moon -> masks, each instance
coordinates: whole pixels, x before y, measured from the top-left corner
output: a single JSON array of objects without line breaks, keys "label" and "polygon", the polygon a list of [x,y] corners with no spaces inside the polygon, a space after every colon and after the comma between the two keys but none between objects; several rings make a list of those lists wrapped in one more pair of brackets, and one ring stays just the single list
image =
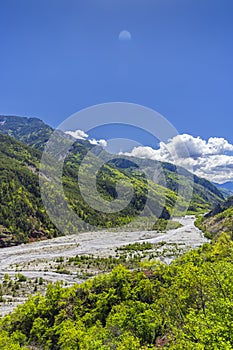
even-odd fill
[{"label": "moon", "polygon": [[131,33],[129,31],[125,30],[124,30],[120,32],[118,38],[120,41],[130,41],[132,38]]}]

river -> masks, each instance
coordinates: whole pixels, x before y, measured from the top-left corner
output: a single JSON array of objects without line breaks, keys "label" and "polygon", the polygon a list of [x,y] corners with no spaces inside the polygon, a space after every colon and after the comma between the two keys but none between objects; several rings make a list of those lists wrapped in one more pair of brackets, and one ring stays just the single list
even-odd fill
[{"label": "river", "polygon": [[[50,240],[42,241],[6,248],[0,249],[0,274],[1,280],[6,273],[13,279],[16,273],[16,268],[25,276],[30,279],[41,277],[48,281],[54,282],[61,280],[68,285],[83,282],[74,274],[62,274],[57,272],[52,269],[47,268],[52,261],[59,257],[73,257],[77,255],[92,254],[96,256],[105,256],[114,255],[115,248],[128,244],[139,242],[144,242],[157,243],[163,241],[167,243],[176,243],[184,246],[188,249],[196,248],[207,241],[200,230],[194,226],[195,216],[187,216],[180,218],[176,218],[183,226],[177,229],[169,230],[167,232],[147,231],[123,232],[111,232],[105,231],[81,233],[76,235],[71,235],[55,238]],[[0,305],[0,313],[5,314],[10,311],[15,306],[25,300],[21,299],[10,305]],[[160,259],[167,263],[171,262],[172,258],[162,258]]]}]

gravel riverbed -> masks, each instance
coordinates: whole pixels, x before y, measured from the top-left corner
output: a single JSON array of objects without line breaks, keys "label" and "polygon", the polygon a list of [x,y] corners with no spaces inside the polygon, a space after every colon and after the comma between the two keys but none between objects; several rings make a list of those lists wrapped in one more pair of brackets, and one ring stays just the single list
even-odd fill
[{"label": "gravel riverbed", "polygon": [[[175,219],[183,225],[183,227],[165,232],[149,231],[121,232],[109,232],[105,231],[81,233],[76,235],[69,235],[45,241],[41,241],[23,245],[0,249],[0,279],[3,280],[4,275],[8,274],[12,279],[18,271],[29,279],[42,278],[47,281],[54,282],[61,280],[67,285],[71,285],[75,283],[80,283],[83,281],[75,274],[64,274],[54,271],[52,264],[53,260],[61,257],[65,258],[91,254],[101,257],[107,257],[114,254],[116,248],[121,246],[138,242],[143,242],[158,243],[164,241],[168,244],[175,243],[184,247],[184,250],[195,248],[207,241],[200,230],[194,226],[195,216],[187,216]],[[15,307],[27,298],[16,298],[10,302],[0,303],[0,314],[3,315],[10,312]],[[162,257],[159,259],[169,264],[174,257]]]}]

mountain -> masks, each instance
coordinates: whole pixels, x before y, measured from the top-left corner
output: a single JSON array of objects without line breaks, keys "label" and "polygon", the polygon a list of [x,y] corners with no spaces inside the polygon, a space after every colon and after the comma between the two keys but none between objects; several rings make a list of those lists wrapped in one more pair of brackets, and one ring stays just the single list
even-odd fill
[{"label": "mountain", "polygon": [[184,168],[169,163],[146,159],[137,159],[133,157],[125,157],[126,159],[118,159],[114,162],[121,168],[124,168],[127,158],[129,162],[135,162],[138,164],[139,168],[143,170],[151,181],[155,181],[159,185],[165,187],[176,193],[181,193],[185,198],[185,193],[193,192],[192,196],[192,200],[189,207],[189,211],[197,212],[199,210],[203,211],[203,212],[211,206],[213,207],[224,200],[224,197],[220,190],[211,182],[203,178],[198,177],[192,174]]},{"label": "mountain", "polygon": [[40,150],[43,150],[44,145],[48,140],[53,131],[51,127],[47,125],[41,120],[37,118],[32,118],[13,116],[4,116],[0,115],[0,134],[8,135],[28,145]]},{"label": "mountain", "polygon": [[[38,118],[31,118],[12,116],[0,116],[0,133],[6,134],[35,148],[41,150],[43,150],[45,144],[54,130]],[[157,177],[156,182],[162,186],[164,186],[164,175],[166,178],[166,186],[173,191],[177,192],[180,185],[177,180],[177,169],[182,182],[186,188],[186,190],[192,176],[188,171],[172,164],[146,159],[137,159],[137,164],[148,173],[151,172],[154,177],[154,169],[159,167],[163,173],[163,178]],[[194,199],[195,205],[199,204],[199,207],[205,209],[206,207],[206,202],[216,204],[223,199],[223,196],[219,190],[210,181],[193,175],[194,185]],[[82,154],[85,154],[86,150],[91,148],[89,142],[78,140],[79,147],[78,151]],[[114,163],[121,169],[131,168],[130,164],[126,166],[126,161],[120,159]],[[135,158],[126,156],[131,164],[135,162]]]},{"label": "mountain", "polygon": [[[62,229],[62,233],[52,224],[46,212],[42,202],[39,184],[38,171],[43,148],[53,130],[37,118],[1,117],[0,132],[0,154],[1,158],[0,191],[0,241],[2,246],[20,243],[39,238],[50,238],[61,234],[76,233],[80,231],[90,230],[94,227],[116,227],[128,224],[134,229],[148,228],[147,223],[149,217],[154,223],[157,218],[169,219],[175,204],[177,202],[176,215],[187,207],[186,191],[192,190],[192,175],[186,170],[167,163],[131,158],[122,159],[118,158],[109,160],[100,168],[96,178],[90,180],[96,181],[97,189],[101,197],[111,205],[112,201],[118,199],[121,204],[116,187],[119,181],[123,182],[125,194],[130,193],[130,183],[133,188],[133,195],[130,201],[122,210],[109,213],[94,208],[85,201],[78,185],[79,175],[83,170],[80,166],[87,153],[96,149],[88,141],[80,140],[74,142],[68,155],[65,159],[62,178],[64,191],[69,207],[74,210],[81,221],[74,225],[69,216],[59,215],[57,211],[61,202],[59,190],[55,186],[59,182],[55,173],[53,182],[44,176],[45,185],[49,188],[50,201],[55,212],[57,222]],[[208,211],[214,206],[223,202],[223,195],[213,184],[206,180],[194,176],[194,184],[192,200],[189,207],[189,212]],[[93,189],[93,181],[87,187],[91,203],[96,199]],[[60,137],[63,141],[68,142],[68,137],[58,133],[58,146]],[[85,166],[89,171],[91,164],[95,164],[95,159]],[[100,148],[97,150],[103,152],[108,160],[108,154]],[[154,180],[155,169],[159,169]],[[134,221],[142,213],[140,220]]]},{"label": "mountain", "polygon": [[216,185],[220,188],[224,188],[228,190],[233,192],[233,182],[231,181],[227,181],[229,182],[226,182],[222,184],[218,184]]},{"label": "mountain", "polygon": [[[54,130],[50,126],[46,125],[43,121],[37,118],[31,118],[12,116],[0,116],[0,133],[4,133],[37,149],[43,150],[45,144]],[[166,178],[166,187],[177,193],[179,185],[177,179],[177,169],[181,179],[181,183],[184,183],[185,187],[189,186],[187,179],[191,178],[190,173],[186,170],[169,163],[162,163],[157,161],[145,159],[137,159],[137,164],[148,173],[152,172],[154,177],[154,169],[160,167],[163,173],[163,178],[157,177],[156,182],[162,186],[164,186],[164,175]],[[206,202],[210,202],[216,205],[221,200],[223,200],[223,196],[220,191],[216,189],[217,185],[212,183],[205,179],[200,178],[194,175],[193,178],[195,184],[194,189],[194,201],[196,206],[197,202],[201,208],[205,209]],[[126,167],[126,160],[119,160],[114,162],[120,169],[131,168],[129,164]],[[79,140],[78,143],[83,146],[83,150],[79,146],[79,152],[85,153],[85,147],[90,148],[88,141],[83,141]],[[126,157],[132,165],[135,161],[135,158],[131,157]],[[233,191],[233,184],[232,189]]]},{"label": "mountain", "polygon": [[223,232],[230,234],[233,240],[233,196],[229,197],[226,201],[221,204],[219,204],[212,210],[203,217],[201,217],[197,220],[196,225],[205,233],[206,237],[211,238],[215,238],[215,239]]},{"label": "mountain", "polygon": [[[1,246],[16,244],[29,241],[38,238],[42,239],[56,236],[62,234],[54,226],[47,215],[41,199],[38,174],[39,164],[41,156],[41,152],[14,139],[8,136],[0,135],[0,156],[1,160],[0,169],[0,238]],[[119,226],[130,222],[133,218],[137,216],[143,208],[147,193],[147,188],[145,178],[139,174],[133,173],[128,170],[124,172],[107,164],[100,173],[98,179],[98,184],[100,191],[105,199],[110,201],[116,197],[115,183],[120,179],[126,181],[130,179],[134,187],[134,195],[132,200],[126,208],[119,212],[110,214],[99,212],[91,207],[84,201],[77,185],[77,177],[79,165],[79,159],[83,153],[87,152],[92,146],[87,142],[85,146],[84,143],[76,143],[74,147],[73,152],[66,160],[63,179],[64,191],[70,206],[84,222],[80,220],[78,227],[73,225],[69,217],[63,218],[58,217],[58,220],[64,220],[64,224],[66,228],[63,233],[76,233],[80,231],[92,229],[91,225],[98,227],[103,227]],[[150,199],[153,206],[152,211],[148,215],[156,215],[156,211],[161,207],[161,217],[168,219],[172,204],[177,196],[173,191],[167,190],[161,186],[151,183],[153,198]],[[59,207],[59,193],[53,190],[50,200],[54,201],[54,208]],[[166,195],[168,200],[164,209],[161,205]],[[181,204],[183,199],[179,198]]]},{"label": "mountain", "polygon": [[221,184],[215,183],[213,184],[222,192],[225,197],[229,197],[229,196],[233,195],[233,182],[231,181],[226,182]]},{"label": "mountain", "polygon": [[[16,244],[36,239],[50,238],[62,234],[58,230],[51,222],[44,208],[40,192],[38,172],[41,155],[41,151],[32,148],[8,136],[0,135],[0,157],[1,159],[0,168],[0,242],[1,246]],[[91,207],[84,201],[77,185],[77,177],[80,159],[81,155],[88,151],[92,146],[87,142],[75,143],[73,151],[66,161],[64,169],[63,183],[66,196],[70,206],[84,222],[80,220],[79,227],[72,225],[69,217],[66,217],[64,223],[66,230],[62,233],[76,233],[80,231],[91,230],[93,225],[96,227],[105,227],[117,226],[129,223],[132,219],[138,215],[143,208],[147,192],[147,188],[145,178],[139,174],[133,173],[128,170],[124,172],[107,164],[103,169],[98,178],[98,184],[100,191],[105,199],[110,201],[116,197],[115,183],[120,179],[126,181],[130,179],[133,184],[135,193],[131,201],[127,207],[120,212],[107,214],[99,212]],[[151,215],[156,215],[156,210],[161,206],[161,217],[168,219],[172,204],[177,195],[172,191],[168,191],[161,186],[151,183],[153,198],[150,199],[153,204],[153,212],[148,213]],[[59,193],[53,190],[50,200],[54,201],[54,208],[59,207]],[[160,204],[166,195],[169,201],[163,209]],[[58,218],[58,220],[64,220],[64,218]],[[182,204],[182,198],[180,200]]]}]

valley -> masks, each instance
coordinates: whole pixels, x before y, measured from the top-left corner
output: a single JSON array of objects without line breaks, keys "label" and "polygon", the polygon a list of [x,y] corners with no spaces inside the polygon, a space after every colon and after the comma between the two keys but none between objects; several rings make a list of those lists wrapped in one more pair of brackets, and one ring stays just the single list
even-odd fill
[{"label": "valley", "polygon": [[[100,150],[107,161],[96,172],[90,169],[97,162],[93,146],[88,140],[71,140],[73,144],[65,158],[62,173],[62,189],[56,186],[59,182],[53,157],[49,157],[48,167],[43,168],[41,181],[41,159],[44,146],[54,130],[37,118],[3,117],[0,121],[0,263],[0,348],[4,350],[48,349],[133,350],[157,348],[162,344],[171,349],[194,349],[199,342],[199,349],[232,349],[232,268],[233,250],[232,235],[233,199],[208,180],[199,177],[176,165],[160,161],[130,157],[110,159],[104,149]],[[122,210],[105,212],[102,207],[95,207],[96,194],[92,187],[96,184],[97,196],[109,208],[117,199],[121,204],[125,201],[118,194],[118,184],[123,181],[126,195],[133,188],[133,197]],[[80,189],[79,174],[85,178],[85,172],[93,174],[86,184],[87,194],[90,201],[86,201]],[[58,131],[57,147],[60,141],[67,144],[67,136]],[[70,211],[65,212],[62,203],[63,192]],[[85,162],[85,156],[92,152],[90,162]],[[62,163],[63,155],[59,153],[58,164]],[[48,200],[52,211],[47,211]],[[73,221],[73,212],[77,219]]]},{"label": "valley", "polygon": [[[182,224],[182,227],[165,232],[149,231],[121,232],[109,232],[105,231],[81,233],[77,235],[70,235],[49,240],[30,243],[12,247],[5,248],[0,250],[0,258],[1,262],[0,271],[0,277],[3,281],[5,275],[8,278],[7,285],[11,279],[10,288],[4,288],[10,294],[2,296],[4,301],[0,303],[0,314],[3,315],[10,312],[15,307],[19,304],[25,301],[30,294],[35,294],[39,291],[44,293],[48,283],[53,282],[61,281],[64,286],[70,286],[76,283],[80,283],[88,278],[103,272],[110,272],[119,262],[131,268],[137,268],[143,260],[154,258],[169,264],[173,259],[191,249],[196,248],[208,240],[203,237],[202,232],[194,226],[195,216],[187,216],[175,219]],[[17,283],[18,289],[12,291],[12,286],[18,278],[19,273],[21,277],[21,283]],[[72,264],[72,258],[81,257],[79,264]],[[88,259],[87,263],[81,264],[84,256]],[[98,259],[99,264],[93,264],[93,259]],[[140,243],[134,250],[134,243]],[[144,243],[149,243],[148,247],[144,247]],[[104,258],[104,266],[100,263]],[[41,283],[37,284],[40,279]]]}]

